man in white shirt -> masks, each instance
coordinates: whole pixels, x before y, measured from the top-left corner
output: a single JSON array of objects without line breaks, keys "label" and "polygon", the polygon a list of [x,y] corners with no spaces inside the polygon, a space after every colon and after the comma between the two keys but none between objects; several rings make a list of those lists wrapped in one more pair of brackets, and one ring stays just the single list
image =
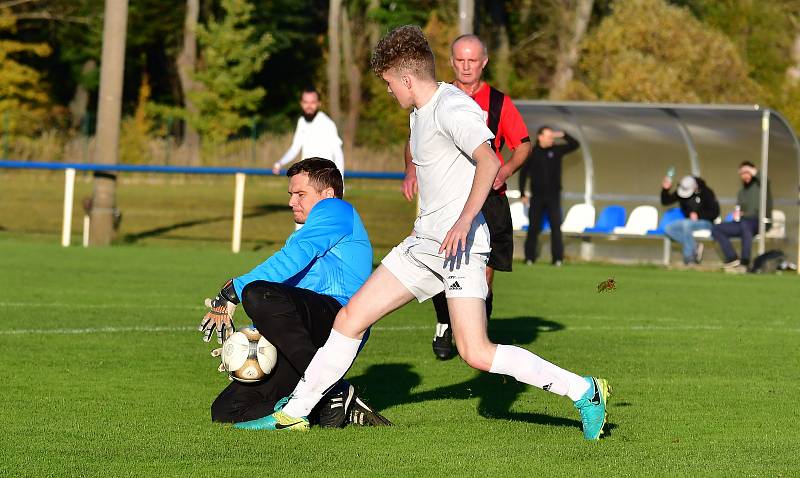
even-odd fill
[{"label": "man in white shirt", "polygon": [[344,176],[344,161],[342,149],[342,141],[339,136],[336,124],[324,112],[320,111],[320,94],[312,87],[308,87],[302,92],[300,104],[302,111],[302,115],[298,120],[292,143],[288,150],[273,166],[273,173],[279,175],[282,167],[295,159],[301,153],[300,160],[315,157],[332,160]]},{"label": "man in white shirt", "polygon": [[374,48],[372,70],[387,83],[388,90],[403,108],[414,107],[411,114],[410,148],[419,186],[420,210],[412,234],[390,252],[364,284],[338,313],[325,346],[319,349],[284,407],[262,418],[237,424],[236,428],[277,430],[288,429],[303,430],[308,428],[307,416],[322,397],[350,368],[361,345],[365,331],[381,318],[415,298],[421,302],[442,291],[446,294],[453,331],[460,356],[468,365],[479,370],[511,376],[522,382],[571,399],[581,415],[585,439],[596,440],[601,435],[606,421],[606,402],[611,390],[604,378],[583,377],[558,367],[520,347],[494,344],[488,339],[485,300],[488,290],[485,269],[490,249],[488,229],[481,210],[500,167],[500,162],[488,142],[493,136],[477,103],[453,85],[436,82],[433,53],[422,31],[417,26],[402,26],[388,33]]},{"label": "man in white shirt", "polygon": [[[506,190],[506,180],[525,163],[531,148],[527,128],[522,117],[509,96],[492,87],[482,79],[482,74],[489,60],[486,44],[476,35],[469,34],[457,37],[451,45],[450,63],[455,74],[453,85],[459,88],[476,101],[483,111],[485,121],[495,137],[492,146],[502,164],[482,211],[489,229],[491,250],[486,269],[486,275],[489,291],[486,300],[487,320],[491,318],[493,298],[493,279],[495,271],[511,272],[513,260],[513,225]],[[436,330],[432,343],[433,352],[439,359],[448,360],[455,355],[446,296],[443,291],[432,298],[437,320]],[[403,193],[408,200],[412,200],[417,188],[416,168],[412,161],[410,149],[405,150],[406,176],[403,182]],[[513,152],[506,162],[500,152],[505,144]]]}]

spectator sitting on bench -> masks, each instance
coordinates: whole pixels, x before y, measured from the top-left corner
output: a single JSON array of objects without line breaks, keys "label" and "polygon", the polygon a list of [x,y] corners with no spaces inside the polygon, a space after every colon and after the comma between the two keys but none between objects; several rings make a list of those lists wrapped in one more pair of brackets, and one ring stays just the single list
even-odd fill
[{"label": "spectator sitting on bench", "polygon": [[668,175],[662,180],[661,202],[664,206],[678,202],[685,219],[675,221],[665,225],[665,234],[672,240],[682,245],[683,264],[697,264],[702,260],[703,244],[695,242],[693,231],[712,229],[713,221],[719,216],[720,208],[718,202],[712,189],[708,187],[703,179],[699,177],[688,175],[682,178],[675,191],[670,191],[672,184],[672,178]]},{"label": "spectator sitting on bench", "polygon": [[[742,182],[742,186],[737,195],[737,207],[734,212],[733,221],[714,225],[712,229],[712,235],[721,247],[725,263],[722,267],[731,272],[744,272],[749,264],[753,236],[758,233],[759,227],[761,187],[761,179],[754,164],[748,161],[743,161],[739,167],[738,173]],[[767,230],[770,225],[772,206],[772,198],[768,182],[767,184],[767,202],[766,206]],[[741,258],[736,254],[729,237],[741,237]]]}]

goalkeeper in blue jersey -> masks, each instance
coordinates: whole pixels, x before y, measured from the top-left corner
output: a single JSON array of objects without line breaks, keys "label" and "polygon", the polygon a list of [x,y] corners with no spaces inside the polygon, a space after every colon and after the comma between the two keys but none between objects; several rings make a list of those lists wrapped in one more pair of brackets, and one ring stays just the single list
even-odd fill
[{"label": "goalkeeper in blue jersey", "polygon": [[[266,380],[254,383],[231,382],[214,401],[211,408],[212,421],[237,422],[252,420],[271,413],[282,397],[286,397],[294,389],[317,350],[327,339],[338,311],[364,283],[372,269],[372,249],[367,233],[355,208],[341,199],[343,194],[342,175],[331,160],[310,157],[295,164],[286,172],[289,179],[289,203],[296,223],[305,225],[292,234],[278,252],[246,274],[229,280],[214,299],[207,299],[206,304],[210,309],[200,325],[205,341],[209,342],[215,329],[220,343],[234,330],[232,315],[240,302],[256,328],[278,351],[277,363]],[[368,425],[388,424],[387,420],[375,412],[355,394],[353,387],[342,379],[318,406],[316,412],[320,426],[340,427],[350,423]]]}]

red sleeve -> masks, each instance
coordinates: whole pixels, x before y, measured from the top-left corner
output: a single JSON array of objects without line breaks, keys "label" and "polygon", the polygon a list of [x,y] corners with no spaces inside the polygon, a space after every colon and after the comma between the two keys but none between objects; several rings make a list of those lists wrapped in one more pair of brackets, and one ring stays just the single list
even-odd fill
[{"label": "red sleeve", "polygon": [[521,115],[513,103],[508,95],[505,95],[498,131],[498,136],[502,137],[506,144],[511,150],[516,149],[527,137],[529,141],[529,133]]}]

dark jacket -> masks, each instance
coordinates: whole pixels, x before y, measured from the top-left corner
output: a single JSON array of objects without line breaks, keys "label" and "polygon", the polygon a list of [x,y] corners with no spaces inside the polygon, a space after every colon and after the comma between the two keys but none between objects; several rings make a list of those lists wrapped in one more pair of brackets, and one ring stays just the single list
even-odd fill
[{"label": "dark jacket", "polygon": [[519,172],[519,191],[524,194],[527,180],[530,176],[532,196],[551,196],[558,195],[562,188],[561,180],[562,176],[562,157],[580,147],[580,143],[565,132],[563,139],[565,144],[555,144],[548,148],[541,148],[537,142]]},{"label": "dark jacket", "polygon": [[[760,210],[761,179],[759,173],[752,178],[751,182],[747,184],[743,184],[737,195],[737,202],[741,207],[742,218],[753,219],[758,219]],[[771,218],[772,208],[772,200],[771,189],[768,183],[767,188],[767,205],[766,218]]]},{"label": "dark jacket", "polygon": [[712,189],[707,186],[704,180],[699,177],[694,177],[698,185],[698,191],[688,198],[682,198],[677,195],[677,190],[673,191],[662,188],[661,195],[661,204],[665,206],[679,201],[681,210],[684,216],[688,218],[691,212],[696,212],[699,218],[713,222],[720,215],[720,207],[718,202]]}]

